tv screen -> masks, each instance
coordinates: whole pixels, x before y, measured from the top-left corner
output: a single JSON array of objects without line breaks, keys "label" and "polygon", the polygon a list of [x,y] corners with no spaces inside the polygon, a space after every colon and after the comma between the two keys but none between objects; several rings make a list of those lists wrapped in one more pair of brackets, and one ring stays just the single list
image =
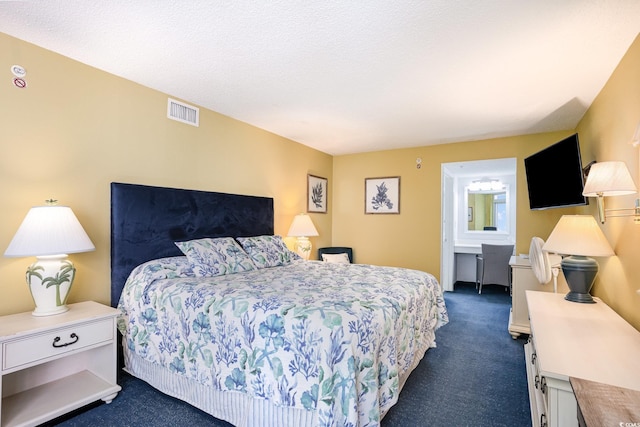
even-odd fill
[{"label": "tv screen", "polygon": [[524,159],[529,198],[530,209],[535,210],[583,205],[588,204],[588,199],[582,195],[584,180],[578,136],[575,134],[548,147]]}]

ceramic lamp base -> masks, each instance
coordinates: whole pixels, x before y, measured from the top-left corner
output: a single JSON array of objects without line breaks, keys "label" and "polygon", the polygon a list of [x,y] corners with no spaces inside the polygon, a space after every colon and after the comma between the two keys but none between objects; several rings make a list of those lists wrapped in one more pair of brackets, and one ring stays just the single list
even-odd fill
[{"label": "ceramic lamp base", "polygon": [[297,254],[301,256],[305,260],[309,259],[312,247],[312,243],[310,241],[307,237],[298,237],[296,243],[296,250]]},{"label": "ceramic lamp base", "polygon": [[67,259],[67,255],[49,256],[37,257],[37,261],[28,268],[26,274],[26,280],[36,307],[32,314],[34,316],[49,316],[63,313],[67,311],[66,301],[75,275],[75,268],[71,261]]}]

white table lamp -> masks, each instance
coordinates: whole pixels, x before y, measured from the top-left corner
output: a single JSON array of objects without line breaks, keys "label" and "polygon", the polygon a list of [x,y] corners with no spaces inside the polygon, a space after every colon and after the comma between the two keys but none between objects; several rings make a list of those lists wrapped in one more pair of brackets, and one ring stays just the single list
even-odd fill
[{"label": "white table lamp", "polygon": [[295,216],[288,233],[288,236],[297,237],[296,246],[296,251],[303,259],[308,260],[312,249],[312,245],[308,237],[313,236],[317,236],[319,235],[310,217],[306,214],[302,213]]},{"label": "white table lamp", "polygon": [[583,303],[591,303],[595,302],[589,293],[598,271],[598,263],[590,256],[601,257],[607,257],[616,255],[610,245],[593,216],[589,215],[563,215],[556,225],[542,249],[546,251],[569,256],[563,258],[561,265],[564,274],[570,291],[565,297],[566,300]]},{"label": "white table lamp", "polygon": [[50,204],[46,206],[34,207],[30,209],[5,252],[5,257],[19,257],[36,256],[37,261],[27,268],[26,280],[36,306],[32,314],[36,316],[46,316],[62,313],[68,310],[65,304],[75,276],[75,268],[72,262],[67,258],[67,254],[94,251],[95,247],[72,211],[69,207]]}]

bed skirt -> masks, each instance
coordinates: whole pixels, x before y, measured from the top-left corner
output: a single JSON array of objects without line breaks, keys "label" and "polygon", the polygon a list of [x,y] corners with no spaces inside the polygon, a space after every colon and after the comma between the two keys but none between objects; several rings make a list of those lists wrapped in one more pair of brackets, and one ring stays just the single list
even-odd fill
[{"label": "bed skirt", "polygon": [[255,399],[245,394],[238,392],[221,392],[179,375],[173,373],[155,364],[146,361],[134,353],[125,350],[125,371],[149,384],[160,391],[166,394],[188,403],[215,417],[226,421],[238,427],[300,426],[311,427],[317,425],[315,412],[302,409],[276,406],[263,399]]},{"label": "bed skirt", "polygon": [[[276,406],[265,400],[253,398],[243,393],[230,391],[222,392],[171,372],[160,366],[145,360],[136,354],[126,349],[126,342],[124,346],[125,371],[133,376],[142,380],[163,393],[186,402],[216,418],[226,421],[237,427],[271,427],[275,426],[284,427],[317,427],[317,412],[296,408]],[[411,370],[400,375],[400,389],[402,389],[409,375],[419,363],[419,359],[413,362]]]}]

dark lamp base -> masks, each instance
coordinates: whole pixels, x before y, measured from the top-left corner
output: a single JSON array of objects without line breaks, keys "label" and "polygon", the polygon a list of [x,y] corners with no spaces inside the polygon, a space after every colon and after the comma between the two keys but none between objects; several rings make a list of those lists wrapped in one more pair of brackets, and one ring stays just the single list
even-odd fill
[{"label": "dark lamp base", "polygon": [[595,302],[590,294],[588,293],[587,293],[570,292],[565,295],[565,299],[572,302],[585,303],[595,303]]},{"label": "dark lamp base", "polygon": [[598,271],[598,264],[594,259],[582,256],[571,256],[563,259],[561,265],[570,291],[565,297],[566,300],[579,303],[595,303],[589,292],[592,286]]}]

